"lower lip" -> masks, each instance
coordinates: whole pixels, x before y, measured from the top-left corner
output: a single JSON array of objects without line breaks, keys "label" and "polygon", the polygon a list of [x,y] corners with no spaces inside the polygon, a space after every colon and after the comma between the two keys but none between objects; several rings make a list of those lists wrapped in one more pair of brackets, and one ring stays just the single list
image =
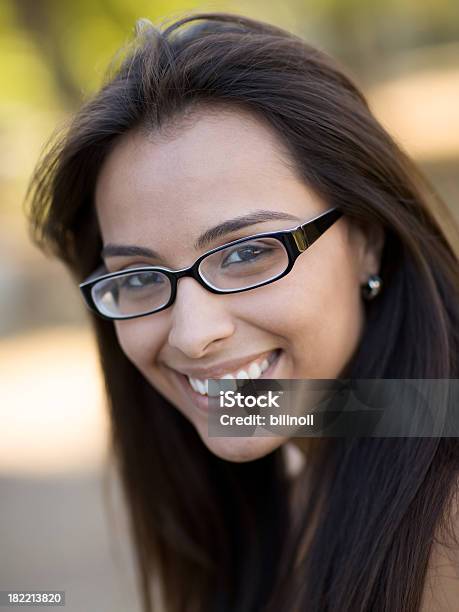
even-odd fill
[{"label": "lower lip", "polygon": [[[184,390],[187,396],[192,402],[195,408],[202,414],[207,415],[212,410],[212,406],[209,406],[208,395],[204,396],[194,390],[191,386],[186,375],[184,375],[175,371],[176,376],[178,379],[181,386]],[[267,379],[271,378],[284,352],[280,349],[275,359],[259,378],[263,379]]]}]

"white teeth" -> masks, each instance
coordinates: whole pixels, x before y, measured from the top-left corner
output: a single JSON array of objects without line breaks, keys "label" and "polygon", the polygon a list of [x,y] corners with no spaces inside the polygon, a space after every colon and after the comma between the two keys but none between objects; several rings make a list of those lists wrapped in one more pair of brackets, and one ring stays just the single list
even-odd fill
[{"label": "white teeth", "polygon": [[238,389],[244,386],[245,384],[245,380],[247,380],[250,378],[248,374],[245,370],[240,370],[236,375]]},{"label": "white teeth", "polygon": [[212,397],[216,397],[219,395],[220,391],[219,386],[217,385],[209,385],[208,383],[208,393],[207,391],[208,396]]},{"label": "white teeth", "polygon": [[251,379],[260,378],[258,377],[262,374],[261,367],[255,362],[249,366],[249,375]]},{"label": "white teeth", "polygon": [[[256,379],[260,377],[271,365],[268,359],[264,359],[261,363],[253,362],[249,365],[247,370],[242,369],[238,371],[236,375],[226,374],[219,379],[231,380],[234,382],[230,385],[233,391],[237,391],[238,385],[238,380]],[[202,395],[208,395],[209,389],[208,379],[204,380],[195,379],[187,376],[191,386],[194,390]]]},{"label": "white teeth", "polygon": [[203,395],[207,393],[206,386],[205,382],[200,381],[202,380],[197,379],[196,382],[198,390],[199,393]]},{"label": "white teeth", "polygon": [[229,390],[237,391],[237,382],[234,377],[234,376],[230,374],[227,374],[219,378],[221,379],[225,379],[230,380],[233,382],[227,387],[231,387],[227,390]]}]

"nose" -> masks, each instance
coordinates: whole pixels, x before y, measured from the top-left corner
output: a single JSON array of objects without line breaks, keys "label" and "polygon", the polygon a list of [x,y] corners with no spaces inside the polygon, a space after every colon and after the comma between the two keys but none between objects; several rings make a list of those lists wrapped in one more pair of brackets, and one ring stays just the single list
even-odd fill
[{"label": "nose", "polygon": [[225,300],[227,296],[210,293],[193,278],[183,278],[178,281],[176,298],[171,310],[172,321],[168,339],[170,345],[180,350],[190,358],[200,358],[206,354],[206,349],[215,342],[226,338],[232,335],[234,331],[234,323]]}]

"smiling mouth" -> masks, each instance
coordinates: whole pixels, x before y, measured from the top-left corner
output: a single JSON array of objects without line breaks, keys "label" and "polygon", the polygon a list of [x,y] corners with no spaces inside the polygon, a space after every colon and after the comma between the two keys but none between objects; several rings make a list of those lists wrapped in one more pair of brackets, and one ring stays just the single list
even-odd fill
[{"label": "smiling mouth", "polygon": [[[265,373],[276,363],[282,351],[281,349],[274,349],[266,358],[255,360],[246,364],[243,368],[239,368],[237,372],[230,372],[222,376],[217,379],[224,379],[231,382],[226,383],[235,391],[241,388],[251,380],[262,378]],[[209,380],[215,380],[218,378],[208,379],[197,379],[183,374],[177,373],[186,380],[191,390],[200,395],[207,397],[209,392]]]}]

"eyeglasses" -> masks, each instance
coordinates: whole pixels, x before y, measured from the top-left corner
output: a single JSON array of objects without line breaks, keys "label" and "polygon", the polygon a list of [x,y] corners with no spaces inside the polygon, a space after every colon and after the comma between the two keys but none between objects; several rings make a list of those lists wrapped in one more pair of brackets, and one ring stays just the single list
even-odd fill
[{"label": "eyeglasses", "polygon": [[337,208],[333,208],[307,222],[292,229],[261,233],[233,241],[204,253],[189,267],[176,270],[155,266],[144,266],[100,275],[98,271],[79,286],[87,306],[103,318],[111,320],[130,319],[155,313],[170,307],[175,300],[178,280],[184,277],[192,277],[202,286],[212,293],[221,294],[237,293],[257,288],[280,279],[290,272],[298,256],[311,246],[318,238],[344,214]]}]

